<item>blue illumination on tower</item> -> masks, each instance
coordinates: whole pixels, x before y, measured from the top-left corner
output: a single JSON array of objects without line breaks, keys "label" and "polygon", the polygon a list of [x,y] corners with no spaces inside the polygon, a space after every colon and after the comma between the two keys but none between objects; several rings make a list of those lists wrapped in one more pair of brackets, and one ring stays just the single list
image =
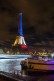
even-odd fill
[{"label": "blue illumination on tower", "polygon": [[20,16],[19,25],[19,31],[18,32],[20,36],[23,36],[23,32],[22,25],[22,13],[20,13],[19,16]]}]

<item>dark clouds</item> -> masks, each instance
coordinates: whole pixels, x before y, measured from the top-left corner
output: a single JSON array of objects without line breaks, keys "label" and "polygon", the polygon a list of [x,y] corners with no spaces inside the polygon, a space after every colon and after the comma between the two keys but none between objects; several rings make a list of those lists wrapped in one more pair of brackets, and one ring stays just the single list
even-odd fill
[{"label": "dark clouds", "polygon": [[[36,34],[40,35],[38,34],[44,34],[48,32],[52,34],[54,34],[54,1],[52,0],[34,0],[36,1],[32,0],[0,0],[0,39],[7,38],[7,39],[12,38],[15,36],[16,36],[17,32],[18,24],[18,20],[19,16],[18,13],[22,11],[23,13],[23,24],[24,34],[31,34],[29,35],[33,34],[36,35]],[[2,38],[1,36],[2,34]]]}]

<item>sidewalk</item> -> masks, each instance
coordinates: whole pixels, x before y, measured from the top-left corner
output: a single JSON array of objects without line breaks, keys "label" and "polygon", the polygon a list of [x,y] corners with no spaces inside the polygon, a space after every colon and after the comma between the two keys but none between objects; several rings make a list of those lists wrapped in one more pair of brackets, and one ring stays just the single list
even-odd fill
[{"label": "sidewalk", "polygon": [[28,75],[22,76],[24,75],[20,75],[16,74],[18,75],[15,74],[3,72],[0,72],[0,78],[3,78],[9,81],[31,81],[32,77],[31,79],[31,76],[26,76]]}]

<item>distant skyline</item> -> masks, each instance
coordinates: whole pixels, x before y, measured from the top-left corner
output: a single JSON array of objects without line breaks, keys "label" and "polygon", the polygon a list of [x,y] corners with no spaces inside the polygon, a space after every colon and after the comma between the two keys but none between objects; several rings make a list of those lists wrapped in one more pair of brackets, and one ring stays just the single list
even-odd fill
[{"label": "distant skyline", "polygon": [[6,40],[15,39],[15,37],[16,37],[19,25],[19,13],[22,12],[23,14],[23,26],[24,36],[27,37],[32,36],[32,38],[37,37],[35,36],[40,36],[41,35],[43,37],[48,37],[46,36],[50,37],[54,37],[54,1],[52,0],[34,0],[36,1],[32,0],[0,0],[0,40]]}]

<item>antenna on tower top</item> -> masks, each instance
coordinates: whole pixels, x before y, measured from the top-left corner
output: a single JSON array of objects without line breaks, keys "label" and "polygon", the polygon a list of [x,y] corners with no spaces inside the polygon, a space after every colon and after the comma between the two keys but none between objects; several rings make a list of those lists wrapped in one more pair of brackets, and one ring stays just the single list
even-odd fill
[{"label": "antenna on tower top", "polygon": [[19,15],[22,15],[22,12],[20,12]]}]

